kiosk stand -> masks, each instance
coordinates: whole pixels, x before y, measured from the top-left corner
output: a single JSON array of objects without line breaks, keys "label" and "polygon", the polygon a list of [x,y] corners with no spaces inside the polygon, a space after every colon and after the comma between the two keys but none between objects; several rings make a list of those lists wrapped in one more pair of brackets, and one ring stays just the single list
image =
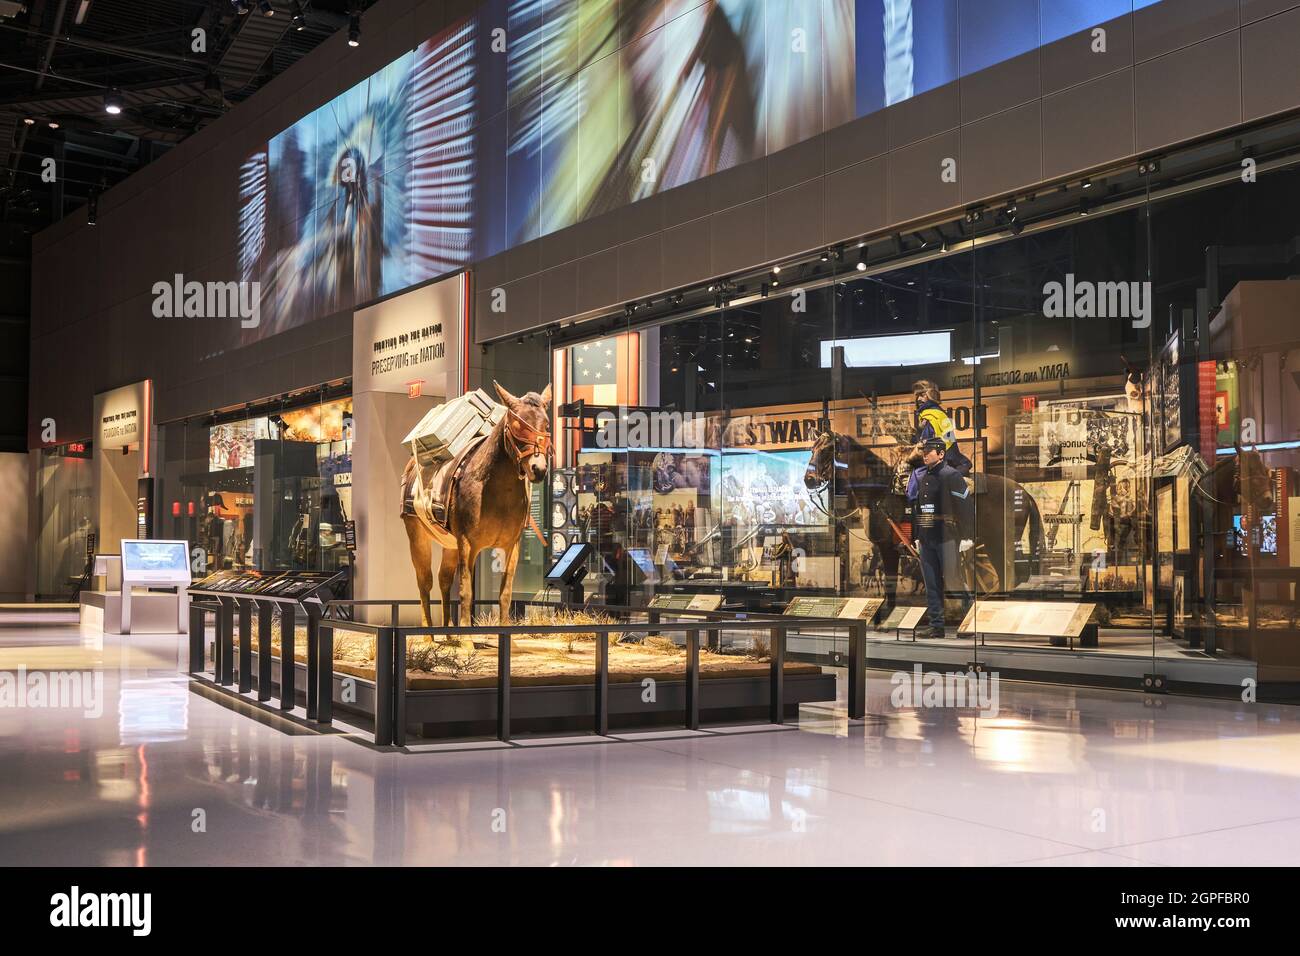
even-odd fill
[{"label": "kiosk stand", "polygon": [[562,605],[570,607],[581,607],[584,603],[584,590],[582,582],[587,573],[587,562],[593,551],[592,545],[584,542],[570,544],[556,560],[544,578],[545,582],[559,590]]},{"label": "kiosk stand", "polygon": [[119,634],[130,634],[132,623],[132,586],[171,587],[175,589],[174,610],[168,623],[175,622],[177,632],[184,633],[187,627],[186,600],[185,590],[191,580],[188,542],[180,540],[149,540],[121,539],[121,578],[120,623]]}]

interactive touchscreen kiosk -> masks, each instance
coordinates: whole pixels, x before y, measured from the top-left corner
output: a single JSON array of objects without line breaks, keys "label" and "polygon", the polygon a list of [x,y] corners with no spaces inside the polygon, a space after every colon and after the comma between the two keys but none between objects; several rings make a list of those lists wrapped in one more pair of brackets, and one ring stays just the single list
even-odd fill
[{"label": "interactive touchscreen kiosk", "polygon": [[191,582],[188,541],[179,540],[151,540],[121,539],[121,558],[122,572],[120,633],[129,635],[131,627],[131,594],[133,586],[168,586],[177,588],[176,612],[177,630],[183,632],[187,624],[185,607],[184,590]]},{"label": "interactive touchscreen kiosk", "polygon": [[583,600],[582,578],[587,574],[587,561],[593,550],[589,543],[582,542],[570,544],[558,558],[544,577],[546,583],[560,587],[563,603],[581,604]]}]

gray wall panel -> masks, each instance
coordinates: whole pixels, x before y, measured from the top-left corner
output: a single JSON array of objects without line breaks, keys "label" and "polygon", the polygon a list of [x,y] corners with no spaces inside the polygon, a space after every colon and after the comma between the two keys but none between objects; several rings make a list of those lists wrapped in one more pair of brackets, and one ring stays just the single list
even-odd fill
[{"label": "gray wall panel", "polygon": [[767,197],[765,259],[773,259],[790,256],[822,246],[825,242],[824,186],[822,180],[818,178]]},{"label": "gray wall panel", "polygon": [[888,224],[887,199],[887,160],[882,156],[830,173],[825,179],[826,238],[828,242],[837,242],[859,237],[880,229]]},{"label": "gray wall panel", "polygon": [[968,124],[995,113],[1032,101],[1037,101],[1041,94],[1040,67],[1040,54],[1037,49],[963,78],[960,84],[961,96],[961,123]]},{"label": "gray wall panel", "polygon": [[618,278],[619,300],[625,300],[646,297],[662,289],[662,237],[660,233],[655,234],[620,246],[618,250]]},{"label": "gray wall panel", "polygon": [[1138,151],[1148,151],[1217,131],[1241,122],[1241,82],[1238,33],[1234,31],[1138,65],[1136,85],[1136,133]]},{"label": "gray wall panel", "polygon": [[768,168],[768,191],[775,192],[820,176],[825,172],[825,135],[818,135],[773,154],[767,158]]},{"label": "gray wall panel", "polygon": [[1300,3],[1295,0],[1241,0],[1240,14],[1242,25],[1288,10],[1300,7]]},{"label": "gray wall panel", "polygon": [[1135,152],[1133,108],[1134,90],[1134,70],[1125,69],[1044,98],[1042,106],[1043,140],[1043,176],[1054,178],[1094,167]]},{"label": "gray wall panel", "polygon": [[1246,27],[1241,32],[1242,54],[1242,89],[1244,120],[1249,121],[1293,109],[1300,100],[1300,7]]},{"label": "gray wall panel", "polygon": [[[902,222],[936,213],[961,204],[960,181],[963,174],[958,133],[954,131],[942,134],[905,148],[892,151],[889,157],[888,215],[891,222]],[[942,181],[943,161],[949,158],[957,160],[957,182],[950,183]]]},{"label": "gray wall panel", "polygon": [[918,95],[895,105],[886,110],[889,149],[896,150],[945,131],[954,129],[960,124],[961,100],[961,84],[954,82]]},{"label": "gray wall panel", "polygon": [[1047,45],[1041,49],[1042,87],[1043,94],[1050,94],[1132,65],[1134,61],[1132,15],[1128,14],[1099,25],[1106,31],[1104,52],[1095,52],[1093,30],[1077,33]]},{"label": "gray wall panel", "polygon": [[663,274],[664,286],[669,289],[695,283],[711,277],[711,219],[702,218],[665,230],[663,248]]},{"label": "gray wall panel", "polygon": [[764,260],[765,202],[761,200],[736,207],[713,215],[711,221],[711,253],[712,273],[716,276],[742,270]]},{"label": "gray wall panel", "polygon": [[1013,191],[1025,183],[1036,182],[1042,178],[1042,128],[1039,102],[1035,101],[963,127],[961,133],[961,175],[959,179],[963,203],[970,203],[999,194]]},{"label": "gray wall panel", "polygon": [[1234,29],[1238,26],[1239,12],[1238,0],[1167,0],[1134,11],[1134,43],[1137,62],[1148,60]]}]

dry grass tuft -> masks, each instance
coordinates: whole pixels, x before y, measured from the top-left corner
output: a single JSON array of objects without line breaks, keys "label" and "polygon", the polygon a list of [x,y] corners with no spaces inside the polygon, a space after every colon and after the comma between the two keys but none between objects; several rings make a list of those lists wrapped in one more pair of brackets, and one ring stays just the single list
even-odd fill
[{"label": "dry grass tuft", "polygon": [[[619,622],[611,616],[597,611],[538,607],[526,607],[524,617],[511,620],[511,626],[566,627],[579,627],[583,625],[611,625]],[[573,653],[578,642],[595,642],[596,632],[575,631],[565,635],[528,634],[522,636],[538,639],[565,640],[568,652]],[[475,626],[492,626],[499,623],[496,608],[475,617]],[[616,631],[606,635],[609,644],[614,646],[622,636]]]}]

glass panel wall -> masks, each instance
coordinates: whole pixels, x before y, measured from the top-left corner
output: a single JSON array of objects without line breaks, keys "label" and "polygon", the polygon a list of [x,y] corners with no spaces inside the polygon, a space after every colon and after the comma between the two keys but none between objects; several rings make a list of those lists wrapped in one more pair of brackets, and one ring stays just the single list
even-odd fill
[{"label": "glass panel wall", "polygon": [[37,479],[38,522],[36,540],[36,592],[38,599],[53,600],[65,599],[73,593],[86,567],[89,535],[93,531],[91,447],[89,443],[72,443],[40,450],[40,462]]},{"label": "glass panel wall", "polygon": [[[558,413],[556,466],[543,512],[549,557],[576,539],[595,548],[588,590],[609,603],[643,603],[662,592],[721,593],[728,607],[780,611],[794,597],[879,599],[871,639],[876,659],[986,665],[1005,674],[1133,683],[1153,674],[1168,689],[1227,691],[1247,684],[1300,687],[1295,569],[1300,566],[1300,496],[1293,492],[1300,449],[1300,377],[1292,373],[1300,308],[1296,227],[1286,211],[1298,208],[1300,172],[1284,170],[1169,196],[1140,181],[1123,203],[1108,203],[1121,187],[1099,180],[1067,214],[1026,230],[1014,206],[984,212],[990,221],[894,238],[906,264],[881,268],[851,247],[718,291],[714,306],[641,322],[635,309],[588,337],[559,342],[533,371],[554,381]],[[941,460],[959,475],[936,493]],[[678,416],[672,428],[658,428],[655,417]]]},{"label": "glass panel wall", "polygon": [[158,537],[183,538],[200,550],[198,572],[228,569],[289,570],[336,570],[350,563],[342,529],[351,512],[351,473],[352,419],[350,398],[317,393],[240,414],[161,425],[161,468],[156,487]]}]

